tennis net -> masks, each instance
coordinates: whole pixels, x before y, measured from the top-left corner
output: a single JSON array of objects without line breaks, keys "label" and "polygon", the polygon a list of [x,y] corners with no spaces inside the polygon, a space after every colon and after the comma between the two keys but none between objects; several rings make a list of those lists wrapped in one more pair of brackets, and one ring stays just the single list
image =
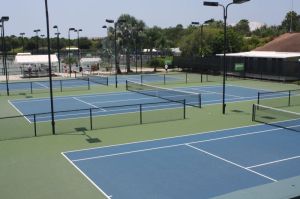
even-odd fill
[{"label": "tennis net", "polygon": [[300,131],[300,113],[293,112],[276,108],[261,105],[255,104],[253,106],[252,116],[252,120],[258,122],[267,124],[287,129],[295,131]]},{"label": "tennis net", "polygon": [[201,94],[199,93],[188,92],[164,88],[154,86],[140,83],[126,80],[126,90],[150,96],[156,97],[167,100],[173,102],[177,102],[184,103],[185,101],[186,105],[202,108],[201,107]]},{"label": "tennis net", "polygon": [[296,89],[294,90],[285,90],[281,91],[263,92],[259,92],[258,94],[257,103],[261,105],[279,108],[281,107],[294,106],[300,105],[300,89]]},{"label": "tennis net", "polygon": [[76,77],[77,79],[82,80],[93,82],[99,84],[105,85],[108,86],[108,77],[104,76],[91,75],[87,75],[83,74],[82,76],[78,77]]}]

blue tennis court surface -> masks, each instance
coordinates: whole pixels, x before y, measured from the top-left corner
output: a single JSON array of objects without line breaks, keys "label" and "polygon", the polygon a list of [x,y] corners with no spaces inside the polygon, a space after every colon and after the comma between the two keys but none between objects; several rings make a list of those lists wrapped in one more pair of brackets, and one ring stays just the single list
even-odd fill
[{"label": "blue tennis court surface", "polygon": [[[13,92],[16,91],[22,92],[23,91],[27,91],[34,90],[32,91],[44,90],[48,90],[50,86],[50,85],[48,81],[34,81],[30,82],[13,82],[9,83],[9,90]],[[61,80],[53,80],[52,83],[53,89],[67,89],[81,87],[88,87],[88,82],[84,80],[76,79],[66,79],[66,80],[59,81]],[[0,93],[2,92],[6,92],[6,84],[4,83],[0,83]],[[91,85],[95,83],[90,82]]]},{"label": "blue tennis court surface", "polygon": [[[86,110],[92,108],[96,108],[100,109],[92,114],[101,116],[106,115],[126,113],[135,112],[139,112],[139,107],[135,106],[124,108],[119,107],[125,105],[123,106],[150,103],[166,102],[166,100],[155,97],[152,97],[137,93],[131,92],[117,92],[115,93],[110,93],[87,95],[57,97],[54,99],[55,111],[60,113],[55,114],[56,120],[77,118],[84,117],[89,117],[90,112]],[[50,113],[50,100],[47,98],[38,99],[14,100],[10,102],[21,114],[26,115],[46,113]],[[222,85],[216,86],[208,86],[190,87],[178,88],[178,90],[193,92],[202,94],[202,104],[205,105],[221,103],[222,99]],[[227,86],[226,102],[234,102],[248,100],[253,100],[257,98],[257,93],[261,90],[230,85]],[[144,109],[149,110],[166,109],[182,107],[179,103],[171,103],[162,104],[155,106],[150,104]],[[37,116],[36,121],[51,121],[51,114],[44,114]],[[33,116],[29,116],[27,121],[33,122]],[[62,111],[69,111],[72,110],[78,110],[73,114],[70,112],[61,112]],[[77,111],[82,109],[86,109],[81,112]]]},{"label": "blue tennis court surface", "polygon": [[[210,198],[239,190],[275,182],[284,179],[300,175],[300,133],[267,125],[256,125],[246,127],[224,130],[215,132],[178,137],[120,145],[66,152],[62,153],[70,162],[77,169],[98,189],[108,198],[117,199],[180,199],[184,198],[195,199]],[[289,126],[299,125],[299,121],[288,121]]]}]

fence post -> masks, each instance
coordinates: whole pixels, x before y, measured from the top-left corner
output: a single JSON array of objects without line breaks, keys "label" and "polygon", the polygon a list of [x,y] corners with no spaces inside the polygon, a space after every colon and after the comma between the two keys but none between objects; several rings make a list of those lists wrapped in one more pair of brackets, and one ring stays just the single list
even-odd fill
[{"label": "fence post", "polygon": [[291,106],[291,90],[289,90],[289,95],[288,102],[288,106]]},{"label": "fence post", "polygon": [[203,83],[203,72],[201,70],[201,83]]},{"label": "fence post", "polygon": [[252,120],[254,123],[255,119],[256,108],[255,104],[253,104],[252,109]]},{"label": "fence post", "polygon": [[142,117],[142,104],[139,105],[140,111],[140,124],[144,123],[143,122]]},{"label": "fence post", "polygon": [[63,92],[63,89],[62,80],[60,80],[60,91]]},{"label": "fence post", "polygon": [[260,92],[258,92],[257,104],[260,104]]},{"label": "fence post", "polygon": [[88,90],[90,90],[90,78],[88,77],[87,81],[88,79]]},{"label": "fence post", "polygon": [[93,125],[92,116],[93,118],[92,113],[92,108],[90,108],[90,129],[93,130]]},{"label": "fence post", "polygon": [[188,73],[186,71],[185,80],[186,85],[188,82]]},{"label": "fence post", "polygon": [[36,114],[34,114],[34,136],[36,137],[37,136],[37,132],[36,119]]},{"label": "fence post", "polygon": [[202,98],[200,92],[199,95],[199,108],[202,108]]},{"label": "fence post", "polygon": [[143,74],[141,74],[140,79],[141,77],[140,82],[143,83]]},{"label": "fence post", "polygon": [[33,82],[30,82],[30,91],[32,95],[33,93]]},{"label": "fence post", "polygon": [[164,85],[166,85],[166,74],[164,74]]},{"label": "fence post", "polygon": [[183,118],[186,119],[186,100],[184,98],[183,109]]}]

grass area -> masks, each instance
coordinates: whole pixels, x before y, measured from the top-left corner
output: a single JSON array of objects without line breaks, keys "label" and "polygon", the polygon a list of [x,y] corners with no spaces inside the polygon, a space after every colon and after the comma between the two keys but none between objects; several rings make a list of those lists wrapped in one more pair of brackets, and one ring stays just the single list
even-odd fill
[{"label": "grass area", "polygon": [[[93,131],[83,130],[67,134],[63,134],[52,136],[44,136],[31,138],[1,141],[0,144],[0,155],[1,159],[0,166],[0,187],[1,197],[13,199],[20,198],[26,198],[35,199],[39,198],[50,199],[54,198],[75,199],[80,198],[99,199],[104,199],[100,192],[62,156],[61,152],[72,150],[134,142],[199,133],[256,124],[251,121],[251,109],[256,100],[246,102],[232,103],[228,104],[226,116],[221,114],[221,105],[213,105],[207,106],[201,109],[195,108],[187,108],[187,120],[176,120],[167,122],[153,123],[111,128],[103,128]],[[278,90],[300,88],[295,85],[245,80],[240,80],[228,82],[231,84],[251,87],[272,90]],[[0,103],[1,109],[0,116],[19,115],[8,103],[8,99],[20,99],[29,98],[48,97],[47,92],[42,94],[14,96],[10,97],[0,96]],[[95,93],[124,91],[124,86],[120,86],[117,90],[112,86],[107,87],[94,87],[89,91],[76,91],[64,93],[55,93],[55,96],[68,95],[75,95]],[[16,130],[22,131],[26,130],[19,121],[13,121],[11,125],[16,124]],[[108,118],[104,123],[115,122],[122,122],[122,118]],[[59,127],[71,129],[74,128],[72,122],[68,122]],[[145,119],[150,120],[158,115],[147,114]],[[99,139],[100,142],[92,143],[87,140],[92,139]],[[182,84],[168,85],[172,87],[185,86]],[[202,85],[216,84],[216,82],[209,82],[201,84]],[[3,123],[1,126],[1,133],[3,133],[3,126],[7,125]],[[95,125],[99,125],[102,120],[97,120]],[[86,121],[80,121],[83,123],[78,126],[84,126]],[[168,115],[163,115],[160,117],[168,117]],[[198,85],[200,84],[188,84],[191,85]]]}]

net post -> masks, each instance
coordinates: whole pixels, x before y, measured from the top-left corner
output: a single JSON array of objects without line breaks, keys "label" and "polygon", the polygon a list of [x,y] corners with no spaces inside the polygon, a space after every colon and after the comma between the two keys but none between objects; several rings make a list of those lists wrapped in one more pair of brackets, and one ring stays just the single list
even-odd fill
[{"label": "net post", "polygon": [[255,120],[256,107],[255,104],[253,104],[252,109],[252,122],[256,121]]},{"label": "net post", "polygon": [[88,90],[90,90],[90,78],[88,77],[87,81],[88,79]]},{"label": "net post", "polygon": [[291,90],[289,90],[288,102],[288,106],[291,106]]},{"label": "net post", "polygon": [[140,117],[140,124],[144,123],[143,122],[142,117],[142,104],[139,105]]},{"label": "net post", "polygon": [[34,116],[34,136],[36,137],[37,136],[37,132],[36,119],[36,114],[32,115]]},{"label": "net post", "polygon": [[60,91],[63,92],[62,80],[60,80]]},{"label": "net post", "polygon": [[143,82],[143,75],[142,73],[140,77],[141,78],[140,81],[142,85]]},{"label": "net post", "polygon": [[30,91],[32,95],[33,93],[33,82],[30,82]]},{"label": "net post", "polygon": [[106,78],[106,83],[107,87],[109,85],[109,81],[107,76]]},{"label": "net post", "polygon": [[128,80],[126,80],[126,89],[128,92]]},{"label": "net post", "polygon": [[166,85],[166,74],[164,74],[164,85]]},{"label": "net post", "polygon": [[260,104],[260,92],[258,92],[257,104]]},{"label": "net post", "polygon": [[184,98],[184,100],[183,103],[184,101],[183,106],[183,118],[186,119],[186,100]]},{"label": "net post", "polygon": [[93,130],[93,125],[92,116],[93,118],[92,113],[92,108],[90,108],[89,112],[90,110],[90,130]]}]

